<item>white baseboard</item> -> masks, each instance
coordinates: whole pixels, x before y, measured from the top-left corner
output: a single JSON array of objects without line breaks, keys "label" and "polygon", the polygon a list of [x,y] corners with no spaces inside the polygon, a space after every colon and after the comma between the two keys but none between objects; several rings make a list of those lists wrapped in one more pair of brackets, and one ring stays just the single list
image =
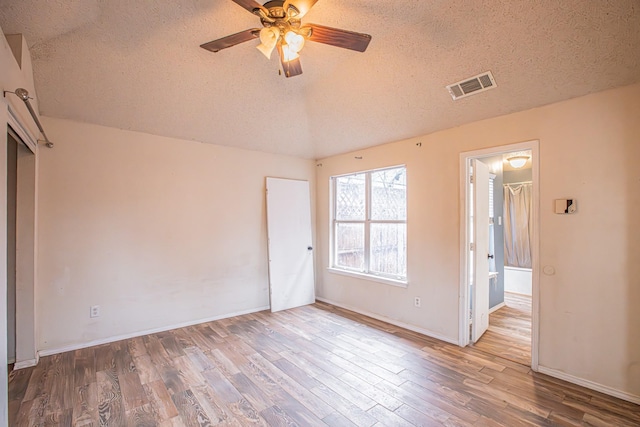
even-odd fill
[{"label": "white baseboard", "polygon": [[242,315],[254,313],[266,310],[271,306],[265,306],[247,310],[241,311],[192,321],[141,331],[100,339],[82,343],[76,343],[60,347],[41,350],[37,353],[41,356],[47,356],[76,350],[114,342],[127,339],[135,338],[141,336],[162,332],[209,322]]},{"label": "white baseboard", "polygon": [[38,365],[39,358],[39,354],[36,354],[35,358],[22,361],[16,362],[14,366],[14,370],[18,370]]},{"label": "white baseboard", "polygon": [[489,310],[489,314],[490,314],[506,306],[505,302],[501,302],[503,303],[500,303]]},{"label": "white baseboard", "polygon": [[636,404],[640,404],[640,396],[638,396],[622,391],[588,380],[577,377],[555,369],[539,366],[538,368],[538,372],[590,389]]},{"label": "white baseboard", "polygon": [[429,337],[437,339],[451,344],[458,345],[458,341],[426,329],[422,328],[402,322],[357,308],[332,301],[326,298],[316,297],[316,300],[358,313],[399,327],[419,333]]},{"label": "white baseboard", "polygon": [[506,290],[505,288],[505,294],[510,294],[518,296],[522,296],[532,298],[532,294],[530,293],[521,293],[516,291]]}]

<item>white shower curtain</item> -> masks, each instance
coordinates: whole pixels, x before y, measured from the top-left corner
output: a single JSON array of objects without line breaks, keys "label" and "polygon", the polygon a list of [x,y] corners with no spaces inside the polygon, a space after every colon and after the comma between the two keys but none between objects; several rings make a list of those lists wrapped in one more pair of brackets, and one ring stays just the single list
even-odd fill
[{"label": "white shower curtain", "polygon": [[504,215],[505,219],[504,228],[505,265],[509,266],[525,268],[531,268],[531,248],[532,220],[531,205],[532,187],[531,183],[516,184],[504,184]]}]

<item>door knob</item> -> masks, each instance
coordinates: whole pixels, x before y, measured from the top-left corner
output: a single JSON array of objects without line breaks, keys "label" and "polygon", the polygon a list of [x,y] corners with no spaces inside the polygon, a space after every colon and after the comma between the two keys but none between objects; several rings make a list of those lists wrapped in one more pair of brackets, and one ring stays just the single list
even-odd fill
[{"label": "door knob", "polygon": [[309,251],[313,250],[313,247],[312,246],[308,246],[307,248]]},{"label": "door knob", "polygon": [[494,259],[494,255],[490,254],[488,256],[489,259]]}]

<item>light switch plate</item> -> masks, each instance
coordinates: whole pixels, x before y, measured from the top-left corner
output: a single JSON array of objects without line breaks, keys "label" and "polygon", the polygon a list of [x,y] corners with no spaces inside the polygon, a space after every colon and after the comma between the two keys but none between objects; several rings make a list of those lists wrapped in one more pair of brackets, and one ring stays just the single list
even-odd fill
[{"label": "light switch plate", "polygon": [[576,201],[573,199],[555,199],[555,207],[554,212],[557,214],[571,214],[576,212]]}]

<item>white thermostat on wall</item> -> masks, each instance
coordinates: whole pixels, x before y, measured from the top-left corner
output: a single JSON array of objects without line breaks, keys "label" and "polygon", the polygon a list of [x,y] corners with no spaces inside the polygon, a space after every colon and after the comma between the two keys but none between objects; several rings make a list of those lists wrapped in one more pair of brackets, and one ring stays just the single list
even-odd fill
[{"label": "white thermostat on wall", "polygon": [[575,200],[571,199],[555,199],[555,214],[571,214],[576,212],[576,204]]}]

